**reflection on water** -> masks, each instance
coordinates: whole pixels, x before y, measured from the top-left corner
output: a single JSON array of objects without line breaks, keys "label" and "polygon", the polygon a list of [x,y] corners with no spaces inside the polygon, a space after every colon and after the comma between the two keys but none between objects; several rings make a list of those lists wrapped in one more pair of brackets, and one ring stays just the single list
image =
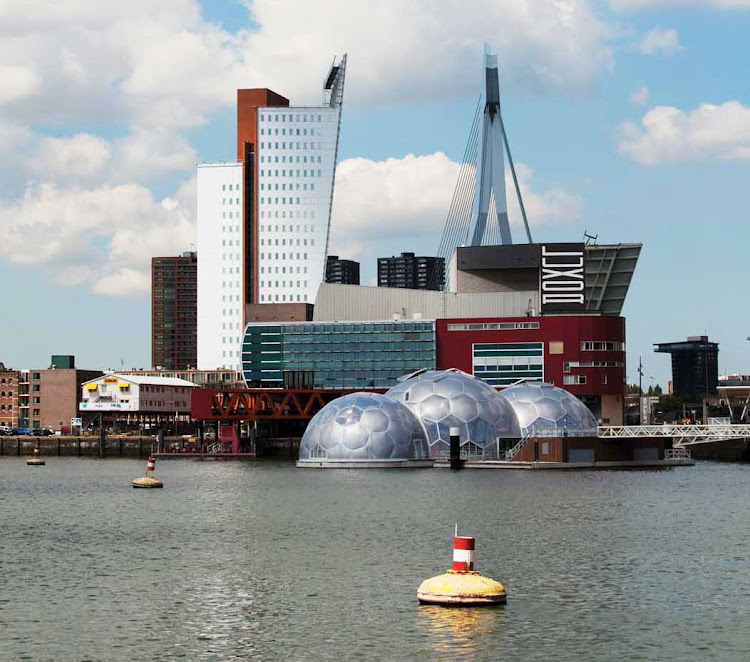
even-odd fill
[{"label": "reflection on water", "polygon": [[[0,660],[44,662],[162,660],[520,660],[599,661],[747,660],[750,650],[750,466],[707,463],[675,471],[570,473],[483,471],[296,470],[290,463],[206,463],[177,460],[159,464],[164,491],[132,490],[129,480],[142,473],[141,461],[50,458],[43,470],[27,468],[20,458],[0,458]],[[501,581],[508,590],[508,604],[501,608],[449,609],[417,604],[418,584],[451,566],[453,524],[476,539],[476,570]]]},{"label": "reflection on water", "polygon": [[452,655],[464,659],[473,659],[476,654],[485,652],[483,649],[487,641],[498,640],[504,606],[477,607],[473,608],[443,607],[431,605],[421,605],[418,610],[417,622],[419,627],[424,630],[435,654],[440,657]]}]

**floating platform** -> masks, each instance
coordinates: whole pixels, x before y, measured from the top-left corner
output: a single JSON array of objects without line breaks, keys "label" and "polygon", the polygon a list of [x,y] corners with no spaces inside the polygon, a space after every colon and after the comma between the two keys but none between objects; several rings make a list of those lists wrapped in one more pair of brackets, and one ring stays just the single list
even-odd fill
[{"label": "floating platform", "polygon": [[156,459],[246,459],[257,459],[256,453],[242,453],[220,452],[211,453],[211,452],[162,452],[151,454]]},{"label": "floating platform", "polygon": [[298,460],[295,465],[299,468],[340,469],[362,469],[391,468],[433,468],[435,461],[432,459],[412,460],[396,459],[391,460],[387,459],[340,460],[316,459],[309,459],[305,460]]},{"label": "floating platform", "polygon": [[[580,462],[538,462],[487,460],[465,460],[462,465],[462,469],[509,469],[532,470],[571,470],[594,469],[665,468],[688,466],[693,466],[697,463],[691,458],[672,458],[674,459],[656,460],[621,461]],[[443,458],[435,460],[434,467],[439,468],[450,468],[449,460]]]}]

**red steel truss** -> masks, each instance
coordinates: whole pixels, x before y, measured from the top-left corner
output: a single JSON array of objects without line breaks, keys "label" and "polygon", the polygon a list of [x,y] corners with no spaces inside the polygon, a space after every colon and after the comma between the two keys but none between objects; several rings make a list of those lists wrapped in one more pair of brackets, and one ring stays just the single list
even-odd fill
[{"label": "red steel truss", "polygon": [[191,392],[191,417],[195,420],[242,421],[269,420],[308,420],[327,404],[333,400],[348,393],[366,391],[383,393],[386,389],[297,389],[293,390],[273,389],[194,388]]}]

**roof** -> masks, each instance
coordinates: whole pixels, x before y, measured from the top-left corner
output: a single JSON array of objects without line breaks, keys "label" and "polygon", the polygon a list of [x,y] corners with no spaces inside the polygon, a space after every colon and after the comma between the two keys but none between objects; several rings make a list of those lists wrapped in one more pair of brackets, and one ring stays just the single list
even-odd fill
[{"label": "roof", "polygon": [[84,383],[84,384],[96,382],[108,377],[117,379],[120,381],[129,382],[138,385],[173,386],[188,387],[192,387],[196,386],[192,382],[178,378],[143,375],[137,375],[113,373],[108,373]]}]

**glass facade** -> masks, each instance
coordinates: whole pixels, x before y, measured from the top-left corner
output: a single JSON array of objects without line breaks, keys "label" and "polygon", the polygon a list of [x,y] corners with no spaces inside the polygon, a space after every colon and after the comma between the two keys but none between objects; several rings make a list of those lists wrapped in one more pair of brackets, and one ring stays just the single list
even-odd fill
[{"label": "glass facade", "polygon": [[523,379],[530,381],[543,381],[544,375],[544,346],[542,342],[530,342],[526,343],[479,343],[473,345],[473,374],[493,386],[508,386]]},{"label": "glass facade", "polygon": [[435,369],[435,330],[433,321],[394,321],[390,322],[325,322],[249,324],[246,328],[242,350],[242,362],[245,381],[249,387],[294,385],[315,388],[389,388],[395,385],[398,377],[423,368]]}]

